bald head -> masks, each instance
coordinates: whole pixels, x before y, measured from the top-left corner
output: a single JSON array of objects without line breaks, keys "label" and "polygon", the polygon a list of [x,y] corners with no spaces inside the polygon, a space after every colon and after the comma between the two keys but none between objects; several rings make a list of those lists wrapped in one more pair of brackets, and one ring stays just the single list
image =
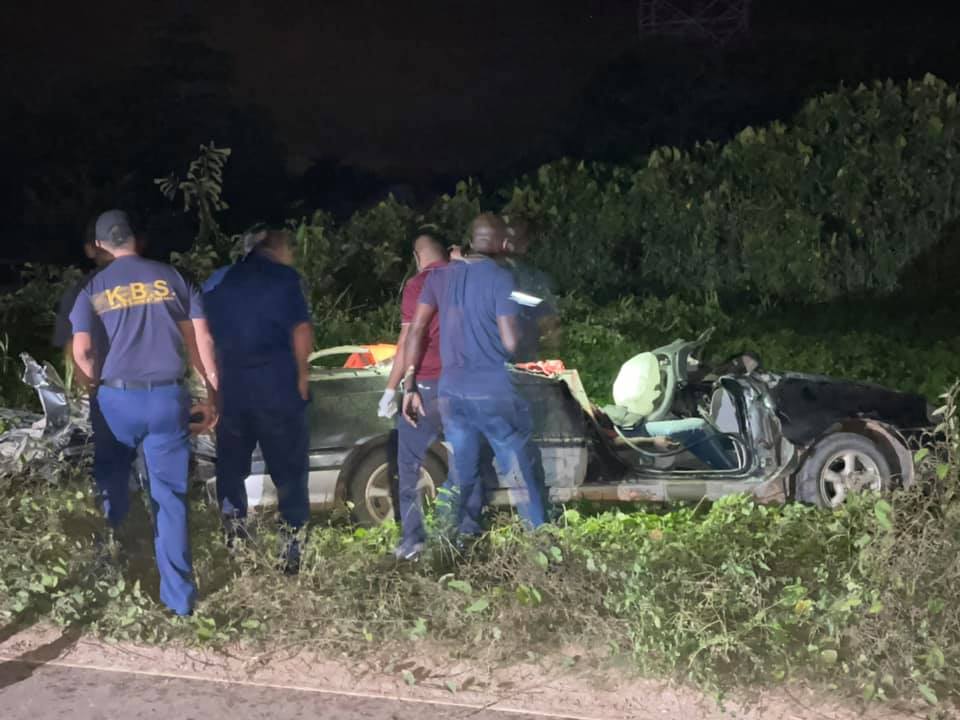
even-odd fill
[{"label": "bald head", "polygon": [[507,238],[507,227],[503,219],[492,213],[483,213],[474,220],[471,226],[471,247],[477,252],[488,255],[496,255],[504,252]]},{"label": "bald head", "polygon": [[429,234],[421,234],[415,240],[413,246],[414,254],[417,264],[419,270],[433,263],[441,261],[446,259],[446,251],[442,242],[434,236]]}]

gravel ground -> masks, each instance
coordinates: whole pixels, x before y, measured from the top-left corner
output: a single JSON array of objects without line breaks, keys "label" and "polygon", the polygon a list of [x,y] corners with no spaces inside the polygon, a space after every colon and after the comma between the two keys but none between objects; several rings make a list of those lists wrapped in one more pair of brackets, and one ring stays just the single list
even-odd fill
[{"label": "gravel ground", "polygon": [[810,687],[788,686],[761,689],[729,699],[724,708],[694,689],[659,680],[637,678],[615,669],[598,670],[573,659],[584,656],[584,649],[566,648],[558,657],[505,665],[452,659],[443,649],[425,646],[384,649],[382,659],[361,661],[346,656],[326,657],[297,648],[265,652],[238,647],[226,652],[188,648],[104,643],[80,633],[34,627],[21,632],[0,628],[0,717],[4,720],[70,718],[77,720],[160,718],[167,720],[194,720],[272,718],[423,720],[455,719],[486,720],[557,718],[572,720],[659,720],[665,718],[761,720],[888,720],[925,717],[924,709],[857,703]]}]

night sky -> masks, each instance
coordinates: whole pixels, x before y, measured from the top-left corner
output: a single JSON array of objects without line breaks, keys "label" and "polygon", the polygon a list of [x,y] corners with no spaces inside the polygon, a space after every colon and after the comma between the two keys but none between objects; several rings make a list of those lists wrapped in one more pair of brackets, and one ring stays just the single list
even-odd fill
[{"label": "night sky", "polygon": [[53,24],[48,3],[26,3],[16,10],[17,22],[8,24],[7,52],[18,59],[10,70],[18,93],[37,103],[53,102],[100,75],[109,74],[124,57],[140,59],[154,48],[150,39],[184,7],[212,20],[211,46],[228,54],[236,64],[230,90],[239,99],[269,108],[289,149],[293,170],[311,156],[335,153],[348,163],[376,169],[395,168],[468,174],[509,160],[562,114],[593,72],[637,42],[631,4],[616,0],[553,2],[430,0],[387,3],[376,0],[286,0],[282,2],[196,2],[102,0],[94,3],[66,3]]},{"label": "night sky", "polygon": [[897,6],[854,0],[754,0],[750,34],[723,51],[694,41],[662,41],[638,38],[635,0],[409,0],[389,3],[372,0],[287,0],[283,2],[104,0],[95,3],[31,2],[6,9],[1,37],[5,174],[0,179],[8,224],[1,259],[76,259],[75,239],[88,214],[111,200],[143,206],[142,213],[157,214],[162,205],[151,178],[185,168],[201,141],[234,146],[226,189],[234,225],[267,215],[323,207],[344,216],[400,184],[412,187],[421,205],[465,175],[479,176],[489,187],[563,155],[630,164],[659,144],[686,145],[701,139],[723,139],[745,125],[788,117],[809,94],[876,77],[919,77],[928,70],[956,83],[960,78],[956,10],[925,0]]}]

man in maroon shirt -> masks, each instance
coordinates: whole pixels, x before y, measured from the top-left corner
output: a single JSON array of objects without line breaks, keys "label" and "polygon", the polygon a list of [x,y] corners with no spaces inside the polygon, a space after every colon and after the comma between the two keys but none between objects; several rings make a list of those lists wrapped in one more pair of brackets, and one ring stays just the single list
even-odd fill
[{"label": "man in maroon shirt", "polygon": [[425,540],[422,512],[422,499],[417,488],[422,464],[428,449],[440,435],[442,427],[437,402],[437,384],[442,369],[439,347],[439,321],[437,315],[430,322],[419,361],[405,358],[404,351],[408,329],[416,310],[422,287],[430,274],[443,268],[447,263],[444,245],[431,235],[422,234],[414,241],[414,254],[418,271],[404,286],[401,303],[401,332],[397,342],[397,351],[387,385],[379,404],[378,414],[382,417],[391,417],[397,413],[396,389],[408,365],[416,366],[415,380],[424,406],[415,426],[402,420],[397,424],[399,489],[398,494],[402,539],[394,555],[401,560],[415,560],[422,550]]}]

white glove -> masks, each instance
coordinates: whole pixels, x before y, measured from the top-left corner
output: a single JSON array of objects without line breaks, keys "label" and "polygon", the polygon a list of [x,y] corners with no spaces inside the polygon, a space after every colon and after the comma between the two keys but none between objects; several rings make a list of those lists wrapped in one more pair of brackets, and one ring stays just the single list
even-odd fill
[{"label": "white glove", "polygon": [[397,405],[395,401],[396,395],[395,390],[390,389],[386,389],[383,394],[379,402],[378,409],[378,417],[389,419],[393,417],[397,412]]}]

